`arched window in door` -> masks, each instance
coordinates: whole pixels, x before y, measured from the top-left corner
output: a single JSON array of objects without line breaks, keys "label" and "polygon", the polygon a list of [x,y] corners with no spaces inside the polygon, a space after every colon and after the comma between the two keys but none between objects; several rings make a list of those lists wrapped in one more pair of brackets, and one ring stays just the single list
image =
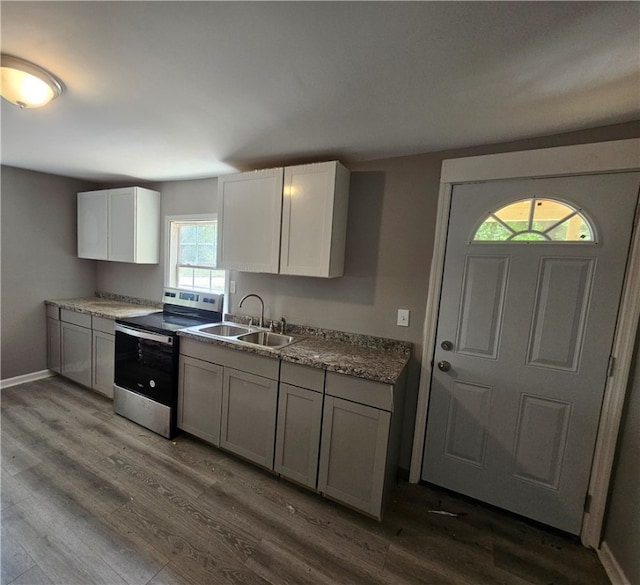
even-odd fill
[{"label": "arched window in door", "polygon": [[476,230],[472,242],[581,242],[596,243],[595,229],[582,210],[567,203],[555,199],[532,197],[510,203],[489,214]]}]

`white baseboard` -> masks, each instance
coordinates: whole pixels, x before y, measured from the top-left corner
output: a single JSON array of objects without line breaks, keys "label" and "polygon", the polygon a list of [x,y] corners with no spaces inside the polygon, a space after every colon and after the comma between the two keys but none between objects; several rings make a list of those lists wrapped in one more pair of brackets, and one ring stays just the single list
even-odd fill
[{"label": "white baseboard", "polygon": [[6,379],[0,380],[0,390],[6,388],[29,382],[35,381],[51,377],[57,375],[54,371],[47,369],[42,371],[34,372]]},{"label": "white baseboard", "polygon": [[603,542],[597,552],[600,560],[610,580],[612,585],[631,585],[630,581],[626,576],[623,569],[622,569],[614,555],[608,546],[606,542]]}]

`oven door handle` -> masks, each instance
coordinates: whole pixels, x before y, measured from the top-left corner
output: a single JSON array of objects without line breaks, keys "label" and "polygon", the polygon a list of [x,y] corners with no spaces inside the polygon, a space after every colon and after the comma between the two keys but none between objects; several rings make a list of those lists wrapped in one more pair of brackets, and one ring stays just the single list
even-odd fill
[{"label": "oven door handle", "polygon": [[143,331],[125,326],[117,323],[115,325],[115,330],[130,336],[154,341],[158,342],[162,344],[173,345],[173,338],[170,336],[166,336],[150,332]]}]

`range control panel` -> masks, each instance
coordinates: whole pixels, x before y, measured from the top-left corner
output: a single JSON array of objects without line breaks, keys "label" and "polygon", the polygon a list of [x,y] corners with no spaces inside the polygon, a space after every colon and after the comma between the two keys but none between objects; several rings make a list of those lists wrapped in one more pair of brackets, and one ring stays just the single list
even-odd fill
[{"label": "range control panel", "polygon": [[223,301],[224,295],[220,294],[209,293],[194,291],[188,291],[171,288],[165,288],[163,294],[163,302],[169,304],[206,310],[222,312],[223,308]]}]

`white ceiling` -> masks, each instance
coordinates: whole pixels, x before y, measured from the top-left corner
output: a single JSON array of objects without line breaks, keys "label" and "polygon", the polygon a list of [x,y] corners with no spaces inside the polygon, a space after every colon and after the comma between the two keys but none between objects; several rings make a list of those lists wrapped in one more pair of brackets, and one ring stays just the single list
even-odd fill
[{"label": "white ceiling", "polygon": [[66,88],[62,96],[43,109],[22,111],[2,100],[2,164],[100,181],[185,179],[216,176],[234,169],[258,168],[284,161],[308,161],[338,158],[344,162],[397,156],[532,137],[640,119],[640,2],[17,2],[1,1],[1,51],[33,61],[61,78]]}]

